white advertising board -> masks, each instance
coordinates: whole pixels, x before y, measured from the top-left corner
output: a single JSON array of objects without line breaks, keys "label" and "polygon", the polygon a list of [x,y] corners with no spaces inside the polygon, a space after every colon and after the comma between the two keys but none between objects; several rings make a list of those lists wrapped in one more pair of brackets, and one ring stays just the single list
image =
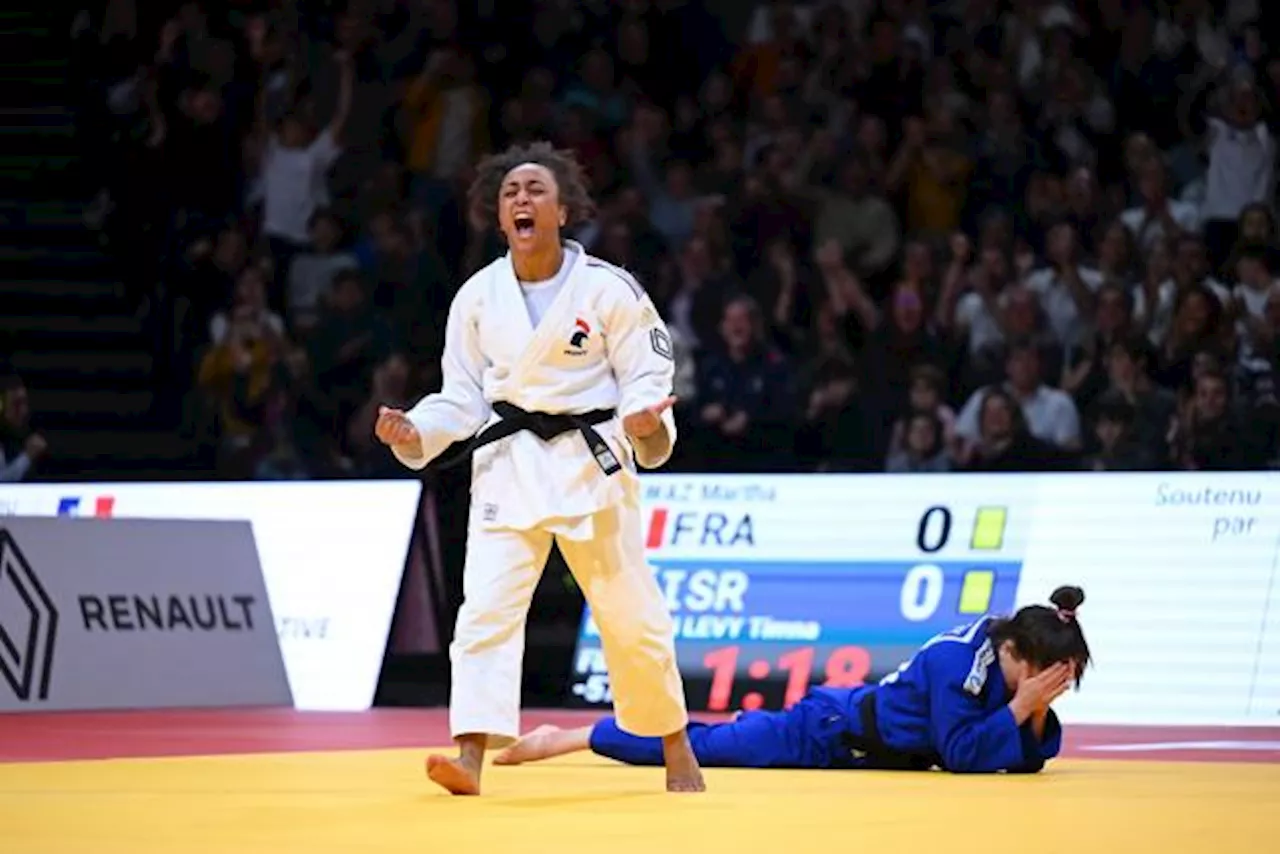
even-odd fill
[{"label": "white advertising board", "polygon": [[61,516],[144,519],[246,520],[251,523],[295,707],[304,710],[359,711],[372,706],[420,498],[421,484],[416,480],[376,481],[117,484],[8,484],[0,486],[0,515]]}]

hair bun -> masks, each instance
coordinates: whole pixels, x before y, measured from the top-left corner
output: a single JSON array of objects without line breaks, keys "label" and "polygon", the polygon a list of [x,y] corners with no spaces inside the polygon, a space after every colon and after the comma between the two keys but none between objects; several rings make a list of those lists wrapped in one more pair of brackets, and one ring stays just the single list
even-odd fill
[{"label": "hair bun", "polygon": [[1049,598],[1050,602],[1061,610],[1075,611],[1085,602],[1085,594],[1081,587],[1074,586],[1061,586],[1055,590]]}]

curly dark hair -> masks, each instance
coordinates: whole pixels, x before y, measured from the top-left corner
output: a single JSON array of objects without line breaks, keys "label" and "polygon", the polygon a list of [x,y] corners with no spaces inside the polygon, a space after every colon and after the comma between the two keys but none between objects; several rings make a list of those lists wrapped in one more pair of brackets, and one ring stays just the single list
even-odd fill
[{"label": "curly dark hair", "polygon": [[596,206],[589,193],[589,181],[582,166],[572,151],[557,149],[549,142],[534,142],[527,145],[515,145],[500,153],[488,156],[479,163],[468,192],[468,203],[472,211],[497,228],[498,220],[498,198],[503,180],[512,169],[527,163],[537,164],[549,170],[556,179],[560,203],[566,210],[566,228],[570,228],[592,219],[596,212]]}]

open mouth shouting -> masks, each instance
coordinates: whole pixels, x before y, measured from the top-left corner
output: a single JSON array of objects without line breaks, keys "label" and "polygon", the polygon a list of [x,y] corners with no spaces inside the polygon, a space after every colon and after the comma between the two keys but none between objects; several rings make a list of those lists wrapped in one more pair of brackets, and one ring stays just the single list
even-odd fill
[{"label": "open mouth shouting", "polygon": [[521,212],[514,215],[512,221],[514,228],[515,234],[518,238],[525,239],[531,238],[535,233],[535,221],[534,217],[531,213]]}]

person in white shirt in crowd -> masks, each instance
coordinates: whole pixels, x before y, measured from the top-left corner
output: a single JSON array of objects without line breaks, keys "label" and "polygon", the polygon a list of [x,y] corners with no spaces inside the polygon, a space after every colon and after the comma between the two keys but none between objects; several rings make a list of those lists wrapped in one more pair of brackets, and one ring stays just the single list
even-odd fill
[{"label": "person in white shirt in crowd", "polygon": [[1176,238],[1181,233],[1198,231],[1200,224],[1199,212],[1196,205],[1171,198],[1165,166],[1155,155],[1144,160],[1138,167],[1138,186],[1143,204],[1125,210],[1121,215],[1121,220],[1129,228],[1141,250],[1145,252],[1157,241]]},{"label": "person in white shirt in crowd", "polygon": [[1232,290],[1232,310],[1237,320],[1237,334],[1241,344],[1241,361],[1269,348],[1270,334],[1266,328],[1268,303],[1280,296],[1280,281],[1276,275],[1279,265],[1275,249],[1271,247],[1249,247],[1238,253],[1235,269],[1238,282]]},{"label": "person in white shirt in crowd", "polygon": [[215,346],[222,344],[227,338],[232,326],[237,319],[261,328],[274,337],[283,336],[285,327],[282,317],[267,306],[267,278],[260,265],[252,264],[243,269],[237,278],[232,295],[231,306],[226,310],[217,312],[211,319],[209,330],[210,343]]},{"label": "person in white shirt in crowd", "polygon": [[1073,223],[1064,221],[1056,224],[1049,231],[1046,249],[1048,265],[1026,277],[1026,286],[1038,295],[1041,307],[1056,338],[1067,347],[1079,345],[1086,336],[1088,329],[1087,318],[1091,317],[1097,292],[1104,280],[1098,271],[1081,264],[1079,236]]},{"label": "person in white shirt in crowd", "polygon": [[341,138],[351,107],[354,76],[350,55],[340,52],[334,55],[343,69],[338,102],[329,124],[317,135],[313,136],[301,116],[296,113],[288,114],[267,138],[261,161],[259,181],[254,193],[262,200],[262,230],[269,240],[276,265],[276,288],[283,290],[293,258],[308,247],[310,240],[310,222],[315,211],[330,204],[326,177],[342,153]]},{"label": "person in white shirt in crowd", "polygon": [[1004,337],[1000,320],[1008,289],[1015,281],[1011,261],[1006,253],[994,246],[984,247],[976,264],[968,266],[973,251],[967,236],[958,233],[952,236],[950,243],[952,259],[943,279],[943,292],[938,304],[938,322],[940,327],[954,329],[957,337],[965,342],[971,359],[992,345],[998,345]]},{"label": "person in white shirt in crowd", "polygon": [[1241,213],[1249,204],[1271,201],[1275,188],[1276,140],[1261,116],[1257,89],[1251,80],[1237,77],[1217,91],[1218,109],[1207,119],[1206,140],[1208,155],[1207,189],[1202,211],[1205,238],[1215,268],[1226,261],[1237,235],[1237,223]]},{"label": "person in white shirt in crowd", "polygon": [[[1001,387],[1020,403],[1030,434],[1065,451],[1079,451],[1081,438],[1079,412],[1068,394],[1045,385],[1042,379],[1040,351],[1035,342],[1028,338],[1020,338],[1009,345],[1006,362],[1006,380]],[[966,464],[980,440],[979,418],[985,398],[991,387],[985,387],[974,393],[965,404],[957,418],[956,433],[960,440],[960,464]]]},{"label": "person in white shirt in crowd", "polygon": [[318,324],[324,296],[330,291],[335,275],[341,271],[358,269],[360,263],[352,253],[340,250],[344,227],[337,216],[327,209],[318,209],[312,216],[310,224],[311,245],[309,250],[298,255],[293,261],[288,272],[288,283],[285,305],[289,327],[294,336],[305,337]]}]

